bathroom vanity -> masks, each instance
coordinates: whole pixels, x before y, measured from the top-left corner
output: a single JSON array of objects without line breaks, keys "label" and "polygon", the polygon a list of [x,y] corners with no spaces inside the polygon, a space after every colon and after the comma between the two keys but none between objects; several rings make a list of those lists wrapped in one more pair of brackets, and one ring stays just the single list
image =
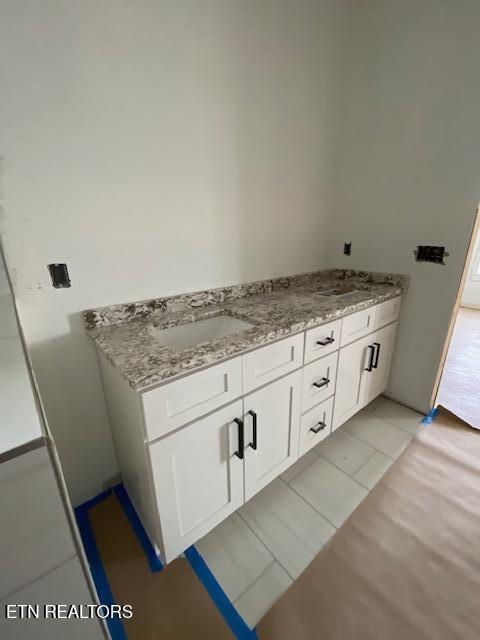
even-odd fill
[{"label": "bathroom vanity", "polygon": [[362,408],[386,388],[392,360],[401,301],[409,280],[404,276],[335,270],[84,312],[86,325],[97,346],[114,442],[125,488],[162,560],[167,564],[208,532]]}]

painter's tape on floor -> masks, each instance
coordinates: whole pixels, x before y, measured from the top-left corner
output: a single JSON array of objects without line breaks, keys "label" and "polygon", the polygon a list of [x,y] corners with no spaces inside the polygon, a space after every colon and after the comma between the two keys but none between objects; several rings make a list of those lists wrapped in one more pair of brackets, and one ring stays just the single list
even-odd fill
[{"label": "painter's tape on floor", "polygon": [[123,508],[132,527],[147,557],[147,558],[151,572],[156,572],[161,570],[163,566],[152,544],[149,539],[147,534],[129,498],[124,486],[121,484],[116,486],[113,490]]},{"label": "painter's tape on floor", "polygon": [[193,545],[185,551],[185,555],[196,574],[221,612],[228,625],[238,640],[255,640],[257,637],[255,630],[251,630],[239,614],[221,587],[203,559]]},{"label": "painter's tape on floor", "polygon": [[[113,596],[98,550],[88,514],[89,510],[101,502],[111,494],[110,489],[108,491],[84,503],[75,509],[75,513],[86,556],[88,561],[99,599],[101,604],[108,605],[115,604]],[[106,621],[112,640],[127,640],[127,636],[121,620],[117,618],[106,619]]]},{"label": "painter's tape on floor", "polygon": [[187,558],[179,558],[164,567],[158,558],[153,547],[123,486],[120,485],[77,508],[76,513],[87,556],[101,604],[131,604],[133,609],[133,618],[122,620],[116,619],[107,622],[113,640],[142,640],[153,637],[180,640],[192,640],[203,637],[213,640],[226,640],[234,637],[244,640],[256,639],[256,631],[251,631],[235,609],[195,549],[191,548],[186,552]]},{"label": "painter's tape on floor", "polygon": [[432,407],[432,408],[429,412],[423,419],[421,422],[422,425],[427,426],[431,424],[435,418],[438,412],[438,408],[434,407]]}]

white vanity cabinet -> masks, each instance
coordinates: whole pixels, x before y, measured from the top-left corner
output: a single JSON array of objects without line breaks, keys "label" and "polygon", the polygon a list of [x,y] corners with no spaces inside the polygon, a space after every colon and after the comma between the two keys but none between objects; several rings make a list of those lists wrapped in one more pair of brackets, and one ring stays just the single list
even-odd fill
[{"label": "white vanity cabinet", "polygon": [[[333,426],[332,430],[336,429],[377,396],[384,391],[387,385],[393,354],[397,323],[396,321],[379,330],[374,331],[365,337],[350,344],[340,350],[337,374],[337,383],[335,397]],[[374,326],[381,322],[382,314],[378,313],[380,318]],[[351,322],[348,327],[350,331]],[[397,318],[399,310],[398,306]]]},{"label": "white vanity cabinet", "polygon": [[365,400],[364,404],[368,404],[372,400],[383,392],[387,386],[393,355],[397,328],[399,323],[395,322],[374,333],[373,338],[373,344],[375,351],[372,371],[368,372],[367,381],[365,392]]},{"label": "white vanity cabinet", "polygon": [[337,386],[335,396],[333,430],[337,428],[363,407],[365,403],[368,371],[367,370],[367,363],[373,354],[372,338],[369,336],[356,341],[340,350],[337,374]]},{"label": "white vanity cabinet", "polygon": [[[208,532],[290,466],[298,457],[302,371],[298,370],[269,384],[232,403],[149,445],[149,453],[165,558],[168,562]],[[279,343],[280,350],[285,347]]]},{"label": "white vanity cabinet", "polygon": [[164,550],[167,560],[174,558],[209,531],[291,465],[298,457],[298,436],[300,420],[300,401],[302,373],[300,369],[292,373],[228,405],[150,445],[149,450],[156,500],[161,527]]},{"label": "white vanity cabinet", "polygon": [[166,558],[171,560],[204,535],[244,503],[244,451],[236,422],[242,415],[242,399],[231,404],[149,446],[153,481]]},{"label": "white vanity cabinet", "polygon": [[164,562],[169,562],[204,535],[284,471],[309,449],[317,444],[386,388],[391,363],[400,304],[399,297],[283,339],[149,390],[138,393],[131,388],[99,351],[99,356],[114,442],[125,488],[147,532]]},{"label": "white vanity cabinet", "polygon": [[256,391],[244,398],[245,442],[245,501],[249,499],[289,467],[298,457],[302,371],[299,369],[293,373]]}]

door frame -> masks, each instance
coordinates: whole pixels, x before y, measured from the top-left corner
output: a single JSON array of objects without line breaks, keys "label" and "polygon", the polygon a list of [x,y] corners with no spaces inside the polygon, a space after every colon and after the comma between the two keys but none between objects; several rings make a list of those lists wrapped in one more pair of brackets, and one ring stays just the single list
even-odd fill
[{"label": "door frame", "polygon": [[458,286],[455,300],[439,364],[430,402],[430,406],[434,408],[437,406],[437,398],[446,360],[459,310],[463,293],[466,283],[473,255],[477,234],[480,233],[480,204],[476,210],[468,244],[468,246],[463,265],[462,272]]}]

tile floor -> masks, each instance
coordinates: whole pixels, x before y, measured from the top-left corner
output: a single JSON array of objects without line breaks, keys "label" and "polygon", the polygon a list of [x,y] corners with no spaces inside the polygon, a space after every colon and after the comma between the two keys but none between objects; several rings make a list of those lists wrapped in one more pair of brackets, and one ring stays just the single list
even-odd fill
[{"label": "tile floor", "polygon": [[253,628],[273,604],[302,572],[379,480],[420,429],[422,415],[385,398],[379,397],[316,447],[308,452],[283,474],[197,543],[196,547],[245,622]]}]

